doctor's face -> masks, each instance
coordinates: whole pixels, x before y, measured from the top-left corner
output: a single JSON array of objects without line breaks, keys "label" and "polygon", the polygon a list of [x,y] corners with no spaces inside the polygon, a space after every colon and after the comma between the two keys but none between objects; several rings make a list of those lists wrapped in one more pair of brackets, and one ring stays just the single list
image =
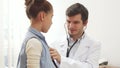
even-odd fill
[{"label": "doctor's face", "polygon": [[84,29],[83,29],[86,24],[83,24],[83,22],[81,18],[81,14],[79,14],[72,16],[68,17],[68,15],[66,19],[67,19],[67,26],[68,32],[71,37],[78,36],[79,36],[83,33]]}]

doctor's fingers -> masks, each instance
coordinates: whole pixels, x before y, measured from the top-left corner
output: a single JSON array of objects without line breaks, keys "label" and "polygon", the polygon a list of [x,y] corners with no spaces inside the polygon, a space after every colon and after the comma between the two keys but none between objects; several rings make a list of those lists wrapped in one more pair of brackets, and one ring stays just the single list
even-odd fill
[{"label": "doctor's fingers", "polygon": [[59,57],[60,56],[58,52],[56,51],[58,50],[53,49],[55,50],[50,50],[50,55],[53,57]]},{"label": "doctor's fingers", "polygon": [[57,49],[51,48],[48,49],[51,51],[53,51]]},{"label": "doctor's fingers", "polygon": [[56,53],[51,53],[51,57],[57,61],[59,64],[61,60],[61,57],[59,53],[55,52]]},{"label": "doctor's fingers", "polygon": [[55,56],[59,55],[57,51],[50,51],[51,56]]},{"label": "doctor's fingers", "polygon": [[49,49],[51,54],[56,53],[58,53],[56,49],[51,48]]},{"label": "doctor's fingers", "polygon": [[50,52],[51,56],[58,56],[58,53],[56,52]]},{"label": "doctor's fingers", "polygon": [[55,59],[60,57],[59,53],[58,52],[56,49],[50,48],[50,53],[51,57]]}]

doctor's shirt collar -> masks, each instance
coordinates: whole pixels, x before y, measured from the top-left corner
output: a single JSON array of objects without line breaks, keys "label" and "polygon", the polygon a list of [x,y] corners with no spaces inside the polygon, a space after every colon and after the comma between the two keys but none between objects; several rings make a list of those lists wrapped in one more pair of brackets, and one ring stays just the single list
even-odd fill
[{"label": "doctor's shirt collar", "polygon": [[[82,36],[78,38],[78,42],[79,41],[85,37],[85,32],[83,32]],[[68,36],[68,40],[70,41],[74,41],[70,36],[69,34]]]}]

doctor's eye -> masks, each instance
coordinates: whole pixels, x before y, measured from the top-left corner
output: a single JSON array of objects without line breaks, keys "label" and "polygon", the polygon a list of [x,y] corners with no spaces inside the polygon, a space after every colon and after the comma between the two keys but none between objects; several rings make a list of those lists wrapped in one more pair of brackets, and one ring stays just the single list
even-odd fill
[{"label": "doctor's eye", "polygon": [[69,24],[71,22],[67,20],[67,24]]}]

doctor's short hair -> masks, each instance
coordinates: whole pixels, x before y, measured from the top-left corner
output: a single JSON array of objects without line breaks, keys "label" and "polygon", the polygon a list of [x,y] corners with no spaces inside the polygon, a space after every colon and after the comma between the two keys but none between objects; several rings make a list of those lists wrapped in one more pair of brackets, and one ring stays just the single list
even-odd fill
[{"label": "doctor's short hair", "polygon": [[83,5],[79,3],[76,3],[67,8],[66,12],[66,16],[70,16],[68,17],[74,16],[78,14],[81,14],[82,20],[84,23],[88,18],[88,13],[89,15],[87,8]]}]

